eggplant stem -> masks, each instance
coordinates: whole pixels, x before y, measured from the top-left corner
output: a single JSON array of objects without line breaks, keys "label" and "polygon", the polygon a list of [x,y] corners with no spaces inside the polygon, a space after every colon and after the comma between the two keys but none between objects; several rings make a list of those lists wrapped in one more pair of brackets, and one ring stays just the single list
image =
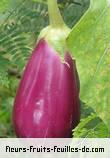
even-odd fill
[{"label": "eggplant stem", "polygon": [[50,0],[46,1],[48,2],[48,8],[49,16],[50,24],[51,26],[57,28],[55,27],[60,27],[65,26],[65,24],[62,17],[60,13],[60,11],[58,7],[57,0]]}]

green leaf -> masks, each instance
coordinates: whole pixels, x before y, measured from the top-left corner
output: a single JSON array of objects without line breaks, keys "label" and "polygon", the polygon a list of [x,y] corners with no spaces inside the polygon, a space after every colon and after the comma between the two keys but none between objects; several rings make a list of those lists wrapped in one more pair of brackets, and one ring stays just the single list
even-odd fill
[{"label": "green leaf", "polygon": [[102,119],[101,120],[91,107],[82,102],[81,103],[81,118],[80,122],[76,128],[74,129],[73,130],[73,137],[76,138],[86,138],[84,137],[89,138],[106,138],[110,137],[110,131],[105,124]]},{"label": "green leaf", "polygon": [[73,52],[77,62],[77,65],[80,77],[81,85],[81,99],[88,105],[93,107],[95,111],[108,127],[109,129],[110,127],[110,107],[109,109],[110,101],[110,50],[109,52],[110,42],[110,0],[100,0],[100,2],[95,0],[91,0],[90,8],[89,9],[86,13],[72,30],[67,40],[68,45],[71,51]]},{"label": "green leaf", "polygon": [[73,136],[76,138],[86,138],[84,137],[89,138],[105,138],[110,137],[110,132],[102,120],[98,117],[97,116],[95,113],[91,113],[91,115],[89,115],[89,116],[82,119],[81,120],[81,121],[77,127],[73,130]]}]

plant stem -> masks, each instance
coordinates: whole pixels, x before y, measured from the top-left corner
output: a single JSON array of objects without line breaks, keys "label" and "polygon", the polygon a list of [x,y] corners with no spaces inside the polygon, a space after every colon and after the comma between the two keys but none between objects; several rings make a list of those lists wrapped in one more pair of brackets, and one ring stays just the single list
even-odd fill
[{"label": "plant stem", "polygon": [[48,10],[49,14],[50,24],[52,27],[58,27],[65,26],[65,24],[61,15],[58,7],[57,0],[48,0]]}]

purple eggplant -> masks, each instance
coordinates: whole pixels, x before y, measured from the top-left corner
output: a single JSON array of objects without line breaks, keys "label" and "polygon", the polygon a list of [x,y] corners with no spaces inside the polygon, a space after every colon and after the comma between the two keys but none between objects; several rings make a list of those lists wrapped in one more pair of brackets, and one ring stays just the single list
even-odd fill
[{"label": "purple eggplant", "polygon": [[[32,54],[28,62],[21,80],[16,96],[14,104],[13,113],[13,121],[15,132],[18,137],[29,138],[68,138],[72,136],[72,129],[76,127],[80,120],[80,114],[79,85],[79,80],[75,62],[75,59],[72,58],[70,53],[65,45],[65,40],[67,36],[66,33],[67,31],[69,33],[68,29],[64,26],[64,32],[63,27],[59,30],[60,29],[54,29],[55,31],[49,26],[51,28],[46,28],[43,32],[38,41],[37,45]],[[51,3],[54,1],[48,1]]]},{"label": "purple eggplant", "polygon": [[13,118],[15,131],[18,137],[22,137],[51,138],[60,138],[71,137],[71,132],[74,127],[79,123],[80,116],[79,99],[78,78],[77,78],[75,62],[74,61],[69,53],[70,52],[65,52],[65,62],[62,62],[58,54],[50,47],[46,41],[42,39],[37,45],[27,65],[19,87],[15,101],[14,109],[13,114]]}]

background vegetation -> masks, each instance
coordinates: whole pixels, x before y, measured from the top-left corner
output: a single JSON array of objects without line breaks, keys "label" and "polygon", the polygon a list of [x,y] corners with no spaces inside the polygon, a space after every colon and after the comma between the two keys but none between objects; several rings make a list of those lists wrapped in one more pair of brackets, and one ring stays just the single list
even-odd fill
[{"label": "background vegetation", "polygon": [[[58,0],[60,9],[65,21],[71,29],[73,28],[71,33],[67,41],[69,47],[73,53],[76,59],[81,82],[81,121],[77,128],[74,131],[74,137],[110,137],[110,115],[109,117],[110,109],[109,107],[110,103],[109,99],[110,97],[110,85],[109,81],[110,61],[109,48],[110,34],[109,36],[110,28],[110,6],[109,0],[102,0],[96,2],[95,0]],[[0,137],[15,137],[13,130],[11,118],[12,114],[13,103],[16,92],[16,90],[26,63],[31,53],[35,46],[37,38],[39,33],[42,28],[48,25],[48,19],[47,4],[45,0],[1,0],[0,3]]]}]

